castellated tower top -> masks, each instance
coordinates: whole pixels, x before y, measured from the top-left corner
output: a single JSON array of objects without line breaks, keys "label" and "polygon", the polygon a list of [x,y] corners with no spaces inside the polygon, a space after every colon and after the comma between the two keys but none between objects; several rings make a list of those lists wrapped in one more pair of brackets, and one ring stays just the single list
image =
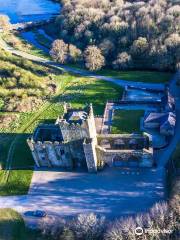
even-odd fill
[{"label": "castellated tower top", "polygon": [[72,108],[70,104],[64,103],[64,113],[62,117],[57,119],[56,123],[59,127],[61,131],[63,138],[64,142],[65,141],[83,140],[85,138],[96,138],[96,130],[94,118],[93,109],[92,104],[87,105],[83,108]]},{"label": "castellated tower top", "polygon": [[94,117],[92,104],[87,105],[83,108],[72,108],[71,104],[65,102],[63,106],[64,108],[64,116],[63,114],[62,118],[58,118],[56,123],[65,122],[69,124],[77,124],[81,125],[90,118]]}]

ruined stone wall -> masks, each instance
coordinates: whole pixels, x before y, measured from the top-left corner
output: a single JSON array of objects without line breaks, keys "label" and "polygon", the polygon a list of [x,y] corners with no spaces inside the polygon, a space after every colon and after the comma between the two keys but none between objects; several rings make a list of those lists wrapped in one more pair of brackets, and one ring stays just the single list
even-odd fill
[{"label": "ruined stone wall", "polygon": [[121,150],[117,149],[113,150],[106,149],[100,146],[96,146],[96,150],[97,156],[98,161],[102,161],[108,165],[108,166],[113,167],[114,165],[114,160],[116,159],[124,163],[124,167],[126,165],[130,167],[133,162],[135,163],[137,162],[136,166],[141,167],[152,167],[153,165],[153,154],[152,152],[145,149],[141,150]]},{"label": "ruined stone wall", "polygon": [[28,143],[31,149],[35,162],[38,167],[42,166],[45,167],[60,167],[71,168],[73,167],[72,162],[71,156],[69,154],[69,146],[66,144],[64,144],[56,142],[52,143],[53,142],[34,142],[31,140],[29,140]]},{"label": "ruined stone wall", "polygon": [[94,139],[94,140],[97,144],[97,138],[96,140],[97,135],[96,128],[95,120],[92,106],[91,105],[89,115],[86,121],[87,121],[87,126],[89,134],[89,138]]},{"label": "ruined stone wall", "polygon": [[148,148],[149,146],[149,137],[144,135],[138,134],[99,134],[101,135],[97,135],[98,145],[99,145],[105,148],[116,149],[139,149]]},{"label": "ruined stone wall", "polygon": [[87,166],[85,156],[83,145],[84,138],[83,140],[79,140],[68,142],[67,144],[69,148],[69,153],[70,153],[73,164],[73,167],[78,168],[82,168],[87,169]]},{"label": "ruined stone wall", "polygon": [[78,124],[70,124],[65,121],[60,121],[59,124],[62,134],[64,141],[70,141],[82,139],[87,138],[89,137],[89,133],[87,124],[85,121],[82,125]]},{"label": "ruined stone wall", "polygon": [[29,145],[32,152],[33,157],[36,164],[39,167],[43,166],[44,167],[55,167],[70,168],[74,168],[78,167],[87,168],[85,156],[83,146],[83,140],[77,141],[73,141],[64,143],[54,142],[33,142],[32,140],[28,140],[28,145]]}]

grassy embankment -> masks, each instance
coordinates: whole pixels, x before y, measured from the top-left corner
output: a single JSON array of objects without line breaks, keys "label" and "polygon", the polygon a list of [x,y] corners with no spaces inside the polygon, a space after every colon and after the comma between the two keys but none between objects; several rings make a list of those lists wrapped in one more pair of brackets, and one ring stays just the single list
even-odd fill
[{"label": "grassy embankment", "polygon": [[[5,129],[3,126],[0,130],[1,152],[0,161],[3,168],[7,165],[6,161],[11,144],[13,141],[13,150],[11,154],[10,163],[11,167],[16,168],[20,168],[20,170],[10,170],[8,180],[6,183],[6,171],[4,170],[0,171],[0,195],[14,195],[27,193],[32,175],[32,170],[27,168],[33,166],[33,160],[29,149],[26,143],[27,138],[33,131],[36,126],[40,123],[45,123],[54,122],[58,115],[62,115],[62,101],[70,102],[77,107],[81,107],[86,103],[93,102],[95,114],[102,115],[106,101],[110,98],[118,98],[122,93],[122,89],[111,83],[105,82],[98,80],[65,74],[53,73],[51,72],[51,76],[57,85],[56,94],[44,100],[41,106],[30,112],[16,112],[17,118],[13,123],[8,125]],[[36,68],[40,70],[38,65],[31,63],[28,61],[21,67],[28,72],[28,68],[34,67],[33,68],[35,72]],[[7,61],[19,64],[18,63],[19,58],[8,56]],[[53,71],[45,67],[41,67],[40,75],[43,71]],[[14,114],[14,113],[6,112],[2,110],[1,115],[10,114]],[[26,170],[21,170],[22,168]]]},{"label": "grassy embankment", "polygon": [[3,240],[34,240],[41,236],[39,232],[31,230],[26,227],[22,217],[15,211],[14,210],[5,208],[6,209],[0,209],[0,239]]},{"label": "grassy embankment", "polygon": [[118,71],[105,69],[97,72],[97,73],[101,75],[112,77],[129,81],[141,82],[148,83],[166,83],[170,80],[173,75],[172,73],[166,72],[147,71]]},{"label": "grassy embankment", "polygon": [[116,110],[114,113],[112,127],[111,132],[114,134],[127,133],[140,132],[140,118],[143,116],[144,112],[143,110]]},{"label": "grassy embankment", "polygon": [[[50,60],[51,59],[49,55],[42,50],[37,48],[31,44],[28,43],[21,35],[21,34],[9,32],[5,32],[7,33],[0,34],[0,36],[6,43],[12,47],[13,47],[17,50],[19,50],[33,55],[48,59]],[[44,41],[46,41],[41,39],[41,44],[43,40]],[[39,37],[39,42],[40,40],[40,35]]]}]

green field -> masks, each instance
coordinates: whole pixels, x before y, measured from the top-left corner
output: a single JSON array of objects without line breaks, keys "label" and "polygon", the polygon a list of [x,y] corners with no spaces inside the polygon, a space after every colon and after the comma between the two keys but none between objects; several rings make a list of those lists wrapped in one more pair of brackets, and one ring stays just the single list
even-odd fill
[{"label": "green field", "polygon": [[142,110],[116,110],[114,113],[112,127],[111,132],[114,134],[122,134],[127,133],[140,132],[140,118],[143,117],[144,113],[144,111]]},{"label": "green field", "polygon": [[145,71],[118,71],[105,69],[97,72],[98,74],[112,77],[121,79],[123,80],[132,81],[152,83],[166,83],[170,80],[173,75],[172,73],[166,72]]},{"label": "green field", "polygon": [[[6,183],[0,185],[1,186],[0,190],[0,194],[1,196],[12,195],[22,195],[27,194],[27,193],[29,189],[29,184],[30,184],[33,172],[32,170],[11,170],[9,175],[8,180]],[[2,181],[5,173],[5,172],[6,171],[2,170],[0,172],[0,178]]]}]

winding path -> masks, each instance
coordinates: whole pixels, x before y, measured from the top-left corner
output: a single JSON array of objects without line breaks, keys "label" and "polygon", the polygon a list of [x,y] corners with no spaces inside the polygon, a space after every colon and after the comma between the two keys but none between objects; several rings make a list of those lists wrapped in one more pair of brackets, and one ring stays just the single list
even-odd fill
[{"label": "winding path", "polygon": [[0,39],[0,47],[1,47],[5,50],[13,54],[38,63],[51,67],[61,70],[65,72],[68,72],[81,75],[82,76],[93,78],[97,79],[111,82],[123,87],[128,85],[136,87],[148,88],[152,89],[163,90],[164,88],[164,84],[158,83],[157,84],[153,83],[146,83],[140,82],[128,81],[121,79],[100,75],[84,70],[78,69],[71,67],[59,64],[57,62],[51,61],[47,59],[30,54],[22,51],[16,50],[12,47],[8,46],[5,41],[1,38]]}]

